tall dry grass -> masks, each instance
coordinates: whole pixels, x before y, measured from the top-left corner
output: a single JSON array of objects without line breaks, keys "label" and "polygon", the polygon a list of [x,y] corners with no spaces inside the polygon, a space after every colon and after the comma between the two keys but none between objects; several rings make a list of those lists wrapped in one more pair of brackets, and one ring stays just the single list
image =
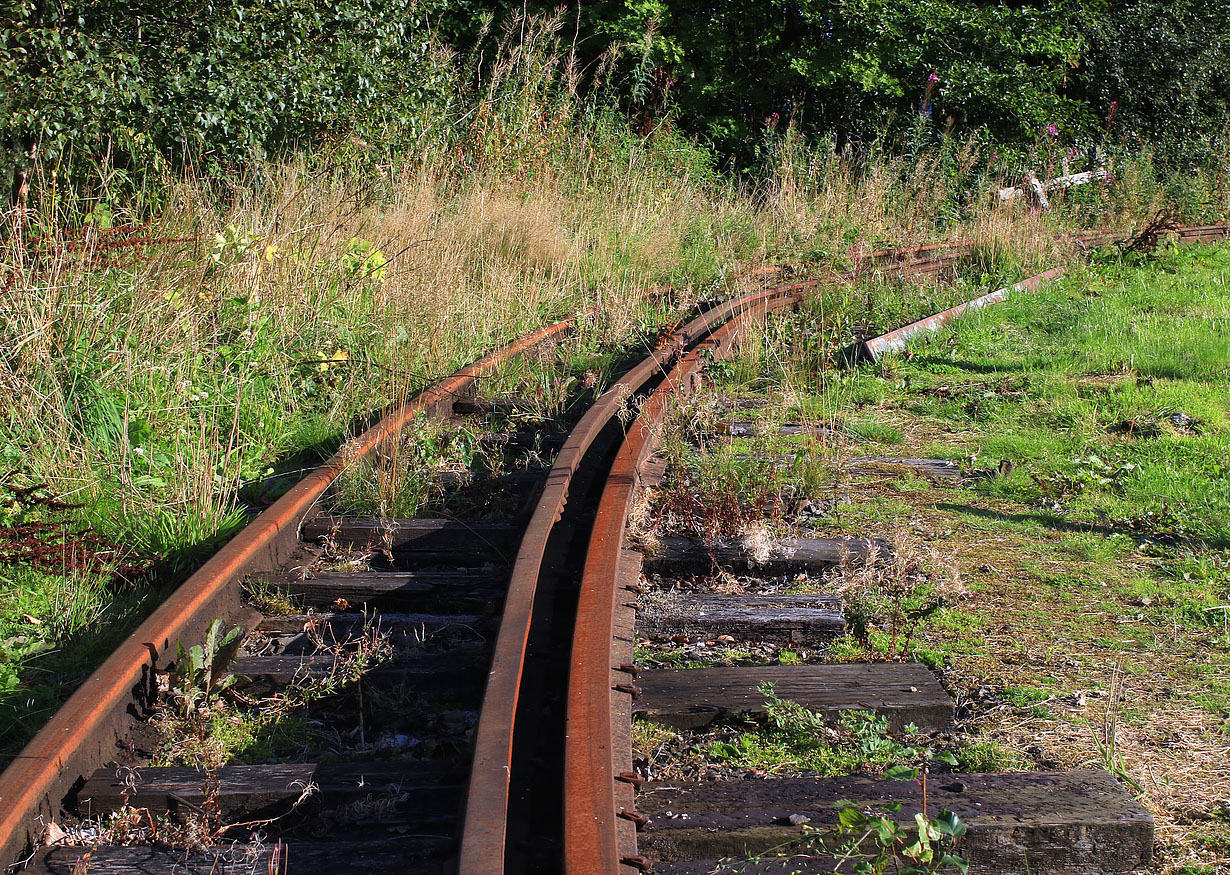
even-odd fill
[{"label": "tall dry grass", "polygon": [[97,269],[108,236],[92,235],[80,251],[56,249],[16,272],[3,290],[0,383],[5,398],[0,440],[6,461],[79,501],[107,503],[116,523],[157,551],[173,540],[147,531],[139,520],[199,517],[198,534],[222,523],[240,481],[258,476],[281,454],[318,443],[345,430],[351,420],[474,358],[494,344],[597,302],[613,340],[641,324],[647,289],[687,269],[701,283],[713,283],[759,252],[738,236],[736,205],[715,199],[686,177],[666,178],[648,164],[649,145],[614,177],[588,177],[585,192],[568,191],[562,181],[463,180],[413,167],[391,177],[377,196],[358,177],[310,175],[302,166],[271,167],[236,191],[230,208],[217,212],[192,181],[177,184],[171,205],[147,237],[194,237],[194,243],[130,247],[142,260],[122,268]]},{"label": "tall dry grass", "polygon": [[[980,242],[986,273],[1011,273],[1052,265],[1075,254],[1051,241],[1063,225],[1136,222],[1169,192],[1141,165],[1125,164],[1115,185],[1061,199],[1050,215],[998,203],[993,191],[1005,182],[977,169],[973,145],[946,140],[910,154],[849,161],[783,132],[757,182],[740,184],[715,171],[714,156],[664,127],[646,139],[632,134],[612,91],[599,82],[582,93],[578,66],[560,39],[557,19],[514,22],[478,79],[458,69],[456,94],[421,120],[418,147],[390,158],[344,138],[292,160],[257,166],[235,180],[161,174],[156,217],[130,213],[105,173],[85,194],[44,182],[37,213],[0,215],[0,529],[39,510],[25,507],[14,487],[41,482],[81,506],[77,520],[182,574],[309,465],[341,444],[355,422],[510,338],[579,309],[598,308],[597,337],[616,344],[649,325],[671,320],[703,295],[722,292],[738,269],[769,259],[845,267],[876,247],[969,239]],[[162,589],[118,590],[93,576],[0,566],[0,639],[28,642],[0,657],[0,755],[17,749],[82,677],[149,611]],[[812,375],[825,349],[776,353],[784,391]],[[1172,188],[1206,212],[1225,199],[1225,174]],[[54,683],[32,684],[23,670],[35,662]],[[58,624],[67,590],[80,604]],[[803,411],[828,422],[832,409]]]},{"label": "tall dry grass", "polygon": [[[360,145],[260,167],[229,183],[186,176],[166,183],[164,210],[127,245],[88,204],[67,210],[68,191],[52,215],[28,217],[20,234],[11,221],[0,257],[0,468],[15,470],[87,505],[86,517],[150,555],[174,557],[211,544],[243,522],[235,497],[261,498],[253,482],[335,446],[355,418],[395,400],[510,337],[584,307],[597,306],[614,341],[721,285],[741,266],[772,258],[841,262],[877,246],[978,239],[988,260],[1032,269],[1073,255],[1051,239],[1075,210],[1040,214],[996,202],[993,179],[975,176],[975,145],[953,142],[906,157],[883,156],[858,164],[784,134],[762,184],[742,188],[715,172],[712,156],[666,129],[647,139],[634,136],[598,87],[582,95],[575,61],[558,38],[558,19],[537,19],[514,25],[479,85],[463,89],[416,152],[372,163]],[[646,290],[666,282],[678,290],[667,302],[647,299]],[[1127,208],[1116,200],[1114,218],[1126,222]]]}]

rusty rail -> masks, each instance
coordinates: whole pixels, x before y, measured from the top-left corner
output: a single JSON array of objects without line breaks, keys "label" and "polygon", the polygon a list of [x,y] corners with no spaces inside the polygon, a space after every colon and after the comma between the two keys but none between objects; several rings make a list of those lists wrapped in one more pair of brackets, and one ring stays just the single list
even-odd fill
[{"label": "rusty rail", "polygon": [[[549,325],[502,346],[424,390],[356,438],[345,461],[338,454],[316,468],[256,518],[177,588],[91,675],[0,774],[0,851],[5,867],[41,839],[41,823],[55,818],[63,801],[79,777],[114,759],[116,747],[156,699],[152,672],[168,661],[177,642],[200,637],[215,616],[235,621],[243,615],[239,582],[244,576],[275,571],[298,545],[298,529],[322,494],[356,455],[365,459],[397,435],[422,412],[449,412],[453,399],[471,390],[478,377],[498,364],[548,340],[570,332],[580,317],[594,313],[592,309]],[[781,268],[765,266],[750,272],[761,277],[779,273]]]},{"label": "rusty rail", "polygon": [[657,431],[653,426],[665,417],[679,396],[692,390],[707,352],[718,354],[728,347],[746,318],[780,309],[798,301],[803,286],[781,287],[744,303],[700,345],[684,354],[642,407],[620,447],[602,493],[583,573],[571,658],[567,704],[564,791],[564,865],[569,875],[618,875],[622,865],[635,865],[635,860],[621,858],[619,846],[612,725],[610,652],[614,625],[618,572],[627,517],[634,495],[639,467],[657,446]]},{"label": "rusty rail", "polygon": [[[342,456],[336,455],[309,474],[247,526],[192,575],[128,637],[78,689],[0,775],[0,852],[6,865],[39,839],[38,818],[54,818],[60,803],[78,777],[114,758],[116,742],[134,722],[132,703],[142,708],[152,698],[151,669],[167,659],[176,642],[199,637],[213,617],[236,617],[240,611],[240,588],[235,584],[245,575],[273,570],[293,550],[299,527],[318,499],[344,468]],[[501,362],[554,337],[571,332],[576,316],[540,329],[503,346],[425,390],[357,437],[357,454],[366,457],[396,435],[421,412],[447,410],[453,398],[469,389],[479,375]]]},{"label": "rusty rail", "polygon": [[496,875],[504,871],[509,813],[509,790],[516,716],[536,595],[548,540],[567,503],[572,479],[597,436],[640,389],[668,368],[671,361],[730,316],[774,298],[816,285],[815,280],[784,287],[747,293],[713,308],[686,324],[665,344],[633,368],[595,402],[572,431],[556,459],[536,509],[528,525],[513,568],[494,657],[475,736],[475,748],[462,831],[459,865],[463,875]]}]

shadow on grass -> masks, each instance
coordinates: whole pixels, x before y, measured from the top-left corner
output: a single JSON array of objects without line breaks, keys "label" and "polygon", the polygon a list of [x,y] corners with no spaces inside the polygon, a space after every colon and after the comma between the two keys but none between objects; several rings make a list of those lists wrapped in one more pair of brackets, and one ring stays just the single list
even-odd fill
[{"label": "shadow on grass", "polygon": [[998,374],[1019,373],[1027,370],[1025,363],[986,363],[954,358],[950,356],[937,354],[918,354],[912,360],[912,364],[918,367],[925,368],[937,367],[944,368],[953,368],[979,374]]},{"label": "shadow on grass", "polygon": [[1181,545],[1215,551],[1230,549],[1230,538],[1195,539],[1164,531],[1138,531],[1122,526],[1100,522],[1085,522],[1072,520],[1057,514],[1045,512],[1013,512],[999,511],[960,503],[941,502],[933,506],[939,510],[1019,525],[1033,525],[1063,533],[1094,534],[1106,537],[1113,535],[1125,536],[1138,543],[1147,541],[1166,546],[1177,546]]},{"label": "shadow on grass", "polygon": [[128,592],[117,592],[115,600],[121,607],[96,621],[48,642],[51,648],[29,656],[12,659],[0,679],[0,769],[15,757],[22,748],[105,659],[175,588],[169,582],[133,586]]},{"label": "shadow on grass", "polygon": [[1005,523],[1033,525],[1065,533],[1097,534],[1107,536],[1125,533],[1110,525],[1102,523],[1074,521],[1058,514],[1043,511],[1033,512],[1009,512],[996,510],[965,504],[942,502],[935,505],[936,509]]}]

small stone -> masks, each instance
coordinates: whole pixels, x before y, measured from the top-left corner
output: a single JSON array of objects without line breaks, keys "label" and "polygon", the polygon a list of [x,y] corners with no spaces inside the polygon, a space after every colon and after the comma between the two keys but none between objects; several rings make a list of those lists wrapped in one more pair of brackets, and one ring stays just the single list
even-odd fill
[{"label": "small stone", "polygon": [[959,781],[955,781],[940,788],[947,792],[958,793],[964,792],[966,788],[963,782]]},{"label": "small stone", "polygon": [[791,814],[787,819],[790,824],[794,826],[799,826],[808,823],[812,820],[805,815],[799,814]]},{"label": "small stone", "polygon": [[717,638],[717,642],[727,644],[731,644],[735,643],[736,639],[732,636],[728,635],[722,635]]}]

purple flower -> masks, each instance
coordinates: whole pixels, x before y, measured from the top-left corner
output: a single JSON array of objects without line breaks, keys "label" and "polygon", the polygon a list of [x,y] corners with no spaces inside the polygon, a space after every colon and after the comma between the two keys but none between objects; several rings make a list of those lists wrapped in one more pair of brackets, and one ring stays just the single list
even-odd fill
[{"label": "purple flower", "polygon": [[765,118],[764,123],[766,127],[774,128],[780,119],[779,113],[773,112],[772,114]]},{"label": "purple flower", "polygon": [[929,86],[933,86],[939,82],[939,76],[933,71],[929,76],[927,81]]},{"label": "purple flower", "polygon": [[1045,132],[1050,139],[1056,139],[1058,136],[1059,130],[1056,124],[1052,123],[1048,123],[1045,128]]}]

